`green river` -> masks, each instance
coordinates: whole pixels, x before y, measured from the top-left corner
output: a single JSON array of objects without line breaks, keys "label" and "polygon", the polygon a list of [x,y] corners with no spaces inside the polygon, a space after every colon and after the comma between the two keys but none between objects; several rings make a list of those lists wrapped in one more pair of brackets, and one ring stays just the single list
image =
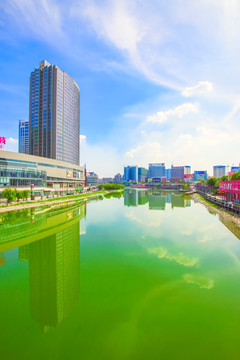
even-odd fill
[{"label": "green river", "polygon": [[190,199],[183,199],[180,193],[139,190],[125,190],[124,196],[119,194],[110,195],[79,204],[47,211],[43,208],[0,214],[0,358],[8,360],[53,360],[57,359],[108,360],[129,359],[133,360],[152,359],[176,360],[183,359],[211,359],[238,360],[240,356],[240,253],[239,232],[230,224],[211,213],[202,205]]}]

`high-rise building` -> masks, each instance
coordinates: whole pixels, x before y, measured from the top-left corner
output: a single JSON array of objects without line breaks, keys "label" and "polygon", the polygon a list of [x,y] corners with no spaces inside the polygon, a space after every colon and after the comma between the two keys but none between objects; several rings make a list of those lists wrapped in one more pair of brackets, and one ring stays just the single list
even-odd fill
[{"label": "high-rise building", "polygon": [[29,126],[29,154],[65,161],[74,164],[79,165],[79,147],[80,125],[80,91],[76,82],[68,74],[61,70],[55,65],[50,64],[45,60],[40,62],[40,66],[31,73],[30,84],[30,103]]},{"label": "high-rise building", "polygon": [[171,171],[171,180],[175,181],[184,180],[184,179],[186,176],[191,174],[191,167],[189,166],[173,166],[172,164]]},{"label": "high-rise building", "polygon": [[150,165],[149,163],[148,178],[155,179],[162,179],[160,178],[165,177],[165,164],[163,163],[151,163]]},{"label": "high-rise building", "polygon": [[29,121],[27,120],[19,120],[19,134],[18,149],[19,153],[24,153],[29,154]]},{"label": "high-rise building", "polygon": [[231,168],[231,172],[234,172],[235,173],[240,171],[240,166],[232,166]]},{"label": "high-rise building", "polygon": [[213,177],[219,178],[225,176],[226,174],[226,166],[222,165],[216,165],[218,166],[213,166]]},{"label": "high-rise building", "polygon": [[138,166],[125,166],[124,169],[124,180],[127,181],[133,181],[138,182]]},{"label": "high-rise building", "polygon": [[206,182],[208,178],[207,171],[194,171],[194,181],[205,180]]},{"label": "high-rise building", "polygon": [[148,171],[147,169],[143,167],[139,167],[138,170],[138,178],[139,182],[145,182],[147,179],[148,175]]}]

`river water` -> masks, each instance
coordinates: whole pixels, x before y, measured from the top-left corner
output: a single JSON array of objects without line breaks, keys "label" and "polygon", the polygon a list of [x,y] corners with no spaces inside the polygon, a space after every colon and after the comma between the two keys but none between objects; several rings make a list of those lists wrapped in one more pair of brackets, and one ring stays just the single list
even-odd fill
[{"label": "river water", "polygon": [[240,242],[231,227],[219,220],[218,216],[210,213],[204,206],[189,199],[183,199],[179,193],[126,190],[124,196],[117,195],[104,197],[83,204],[55,209],[51,212],[40,209],[1,214],[0,220],[0,359],[49,360],[61,359],[106,360],[131,359],[135,360],[148,359],[239,359],[240,329]]}]

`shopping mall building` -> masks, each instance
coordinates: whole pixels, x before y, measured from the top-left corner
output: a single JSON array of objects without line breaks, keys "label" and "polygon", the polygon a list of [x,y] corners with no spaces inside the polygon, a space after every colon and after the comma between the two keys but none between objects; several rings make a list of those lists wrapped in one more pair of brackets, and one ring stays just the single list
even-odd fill
[{"label": "shopping mall building", "polygon": [[219,184],[219,193],[222,194],[223,198],[227,201],[231,201],[238,204],[240,203],[240,180],[233,180],[231,181],[220,181]]},{"label": "shopping mall building", "polygon": [[35,186],[35,193],[38,192],[44,194],[51,192],[63,194],[68,193],[85,186],[85,175],[84,168],[70,163],[53,159],[20,153],[10,152],[11,151],[0,150],[0,192],[7,187],[12,187],[21,189],[25,188],[29,189],[32,184]]}]

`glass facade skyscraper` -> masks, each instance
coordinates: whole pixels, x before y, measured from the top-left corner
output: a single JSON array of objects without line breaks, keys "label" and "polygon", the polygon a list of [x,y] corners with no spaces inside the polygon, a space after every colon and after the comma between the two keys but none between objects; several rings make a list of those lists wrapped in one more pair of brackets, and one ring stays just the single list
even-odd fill
[{"label": "glass facade skyscraper", "polygon": [[30,103],[29,126],[29,153],[33,155],[41,156],[68,162],[74,164],[79,165],[79,147],[80,125],[80,91],[76,82],[66,73],[61,70],[55,65],[50,64],[45,60],[40,62],[40,66],[31,73],[30,84]]},{"label": "glass facade skyscraper", "polygon": [[19,135],[18,150],[20,153],[24,153],[29,154],[29,121],[27,120],[19,120]]}]

